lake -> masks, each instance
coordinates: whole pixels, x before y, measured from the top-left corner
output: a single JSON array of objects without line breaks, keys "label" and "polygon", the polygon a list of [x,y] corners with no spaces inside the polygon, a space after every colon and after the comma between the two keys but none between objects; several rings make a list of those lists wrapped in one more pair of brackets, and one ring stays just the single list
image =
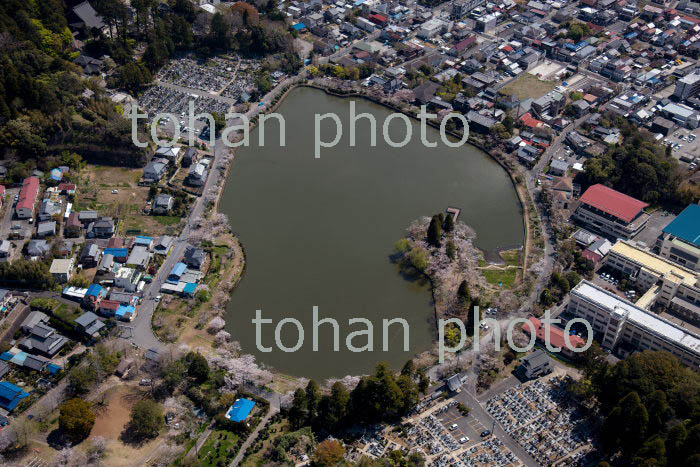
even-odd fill
[{"label": "lake", "polygon": [[[425,148],[420,142],[420,122],[413,121],[413,141],[404,148],[391,148],[383,140],[380,128],[391,110],[363,99],[355,99],[357,113],[370,112],[378,122],[377,147],[370,147],[368,120],[358,120],[356,148],[349,145],[349,99],[338,98],[310,88],[293,89],[277,111],[284,116],[286,127],[286,147],[279,147],[278,122],[269,120],[265,127],[265,147],[258,147],[258,129],[251,132],[250,147],[238,149],[219,207],[228,217],[246,252],[246,272],[231,297],[226,314],[227,329],[245,352],[254,354],[259,362],[291,375],[320,379],[370,372],[379,361],[386,361],[398,368],[411,357],[429,348],[435,336],[435,318],[428,285],[405,280],[390,259],[394,245],[414,219],[444,211],[449,205],[461,208],[460,220],[476,229],[476,246],[489,253],[522,245],[524,229],[520,203],[506,171],[482,151],[468,144],[456,149],[441,144],[438,130],[427,128],[428,141],[439,141],[436,148]],[[314,115],[333,112],[341,117],[345,134],[335,148],[322,148],[320,158],[314,158]],[[304,343],[298,351],[287,354],[275,345],[275,327],[284,318],[296,318],[304,328]],[[352,318],[365,318],[373,324],[374,348],[373,352],[350,352],[346,347],[346,338],[351,332],[366,329],[366,325],[347,322]],[[319,325],[318,352],[312,349],[312,309],[316,305],[320,318],[331,317],[339,322],[339,352],[333,349],[333,325]],[[388,351],[383,351],[382,319],[403,318],[409,323],[410,350],[403,351],[404,334],[401,325],[390,325],[386,340]],[[285,323],[279,337],[285,347],[293,347],[299,338],[295,324]],[[272,348],[272,352],[260,352],[256,346],[256,310],[273,323],[261,325],[261,345]],[[403,141],[407,128],[398,118],[388,127],[392,141]],[[324,141],[333,140],[334,124],[324,120],[320,129]],[[366,336],[351,341],[356,348],[367,344]]]}]

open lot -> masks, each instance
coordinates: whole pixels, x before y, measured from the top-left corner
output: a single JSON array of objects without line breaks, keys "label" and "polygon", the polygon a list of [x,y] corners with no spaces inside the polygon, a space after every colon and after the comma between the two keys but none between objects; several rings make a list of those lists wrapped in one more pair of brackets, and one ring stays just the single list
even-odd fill
[{"label": "open lot", "polygon": [[541,79],[547,80],[553,77],[562,70],[566,68],[564,65],[557,63],[549,61],[544,61],[528,72],[528,73]]},{"label": "open lot", "polygon": [[522,100],[530,98],[535,99],[553,90],[557,84],[555,81],[551,81],[541,80],[535,76],[529,73],[523,73],[520,77],[507,85],[501,89],[501,92],[508,95],[514,95]]},{"label": "open lot", "polygon": [[168,216],[152,216],[144,213],[148,201],[149,187],[136,186],[137,177],[143,173],[140,169],[98,168],[97,172],[93,168],[84,175],[89,182],[78,185],[74,207],[77,210],[97,210],[102,215],[120,219],[119,234],[123,235],[129,232],[146,234],[156,236],[167,234],[172,235],[179,231],[180,218]]}]

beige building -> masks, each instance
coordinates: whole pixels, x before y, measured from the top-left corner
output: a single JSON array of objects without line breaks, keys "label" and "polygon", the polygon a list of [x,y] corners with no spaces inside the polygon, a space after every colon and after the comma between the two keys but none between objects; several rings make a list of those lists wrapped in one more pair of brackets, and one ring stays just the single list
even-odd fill
[{"label": "beige building", "polygon": [[632,280],[638,288],[646,291],[635,304],[641,308],[650,309],[656,304],[672,310],[686,319],[693,321],[700,321],[700,274],[644,249],[632,242],[619,240],[611,249],[605,259],[605,265],[610,268],[616,270]]}]

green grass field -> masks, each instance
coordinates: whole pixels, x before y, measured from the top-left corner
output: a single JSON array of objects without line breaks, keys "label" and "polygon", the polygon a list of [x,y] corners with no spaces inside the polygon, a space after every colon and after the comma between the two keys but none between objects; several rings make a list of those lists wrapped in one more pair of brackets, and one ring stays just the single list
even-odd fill
[{"label": "green grass field", "polygon": [[502,282],[503,287],[510,288],[515,284],[517,273],[517,268],[513,267],[509,267],[504,269],[481,269],[482,273],[488,282],[492,284],[498,285]]},{"label": "green grass field", "polygon": [[229,465],[237,453],[241,443],[239,436],[228,431],[220,430],[214,430],[211,434],[197,456],[198,465],[206,467],[216,467],[220,465]]}]

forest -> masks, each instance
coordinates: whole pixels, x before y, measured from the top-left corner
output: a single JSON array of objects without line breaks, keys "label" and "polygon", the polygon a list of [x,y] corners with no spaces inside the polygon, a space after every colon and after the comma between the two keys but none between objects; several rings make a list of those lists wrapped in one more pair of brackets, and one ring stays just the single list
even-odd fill
[{"label": "forest", "polygon": [[601,433],[603,449],[610,462],[600,463],[602,467],[608,465],[681,466],[700,466],[700,375],[685,366],[671,353],[650,351],[638,352],[614,364],[607,363],[607,354],[596,344],[587,353],[584,364],[584,378],[572,388],[576,394],[590,402],[594,402],[602,417],[602,428]]},{"label": "forest", "polygon": [[601,121],[602,126],[615,126],[620,129],[624,140],[622,144],[611,146],[605,154],[588,160],[585,164],[585,171],[576,178],[584,188],[597,183],[602,183],[628,195],[652,204],[681,209],[691,203],[697,202],[700,197],[700,191],[682,184],[678,161],[670,154],[670,150],[657,143],[648,131],[642,130],[623,117],[606,115]]},{"label": "forest", "polygon": [[286,67],[298,68],[301,64],[293,52],[293,38],[284,25],[269,19],[279,17],[272,1],[260,5],[261,12],[251,4],[238,2],[228,10],[211,15],[199,12],[190,0],[172,0],[166,5],[154,0],[132,0],[133,14],[121,0],[95,0],[91,3],[109,27],[103,31],[93,30],[81,33],[79,45],[69,28],[68,12],[77,1],[51,0],[4,0],[0,6],[0,44],[4,52],[0,57],[0,156],[17,160],[21,164],[21,173],[9,171],[8,179],[15,182],[36,168],[47,170],[52,162],[51,157],[65,152],[76,153],[88,162],[124,166],[144,166],[147,156],[146,149],[138,149],[132,144],[130,122],[123,117],[123,109],[109,98],[97,78],[86,78],[74,60],[82,53],[94,58],[103,58],[108,75],[106,81],[110,87],[125,90],[135,95],[153,80],[154,75],[173,55],[193,52],[200,56],[234,52],[249,55],[278,54]]}]

